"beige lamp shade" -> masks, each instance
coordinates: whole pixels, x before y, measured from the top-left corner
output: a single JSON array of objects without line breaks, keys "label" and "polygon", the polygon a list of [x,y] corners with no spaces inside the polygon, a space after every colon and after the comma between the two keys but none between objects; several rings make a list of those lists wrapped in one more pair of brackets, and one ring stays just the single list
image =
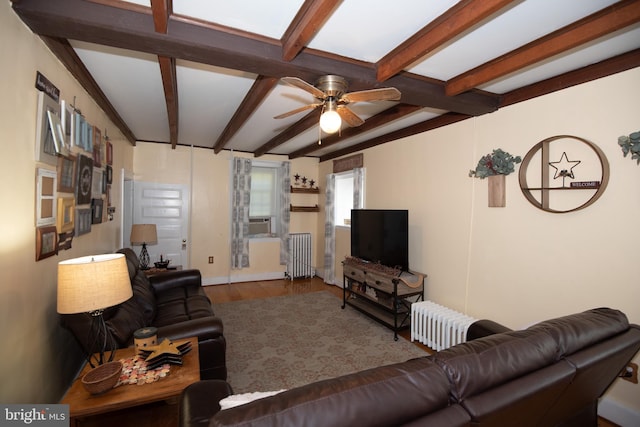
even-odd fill
[{"label": "beige lamp shade", "polygon": [[133,296],[126,260],[123,254],[106,254],[82,257],[59,262],[58,267],[58,279],[57,312],[63,314],[71,314],[97,311],[120,304]]},{"label": "beige lamp shade", "polygon": [[133,224],[131,231],[130,240],[132,245],[142,245],[143,243],[150,244],[157,244],[157,232],[155,224]]}]

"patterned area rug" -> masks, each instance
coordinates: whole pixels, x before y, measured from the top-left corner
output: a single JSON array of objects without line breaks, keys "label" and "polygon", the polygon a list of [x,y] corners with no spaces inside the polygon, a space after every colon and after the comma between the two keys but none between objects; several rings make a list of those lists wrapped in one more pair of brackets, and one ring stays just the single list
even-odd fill
[{"label": "patterned area rug", "polygon": [[321,291],[305,294],[214,304],[214,311],[223,321],[227,347],[228,381],[236,394],[241,393],[287,389],[373,367],[405,361],[412,358],[426,356],[426,352],[401,337],[395,342],[392,331],[350,307],[341,310],[342,301],[330,292]]}]

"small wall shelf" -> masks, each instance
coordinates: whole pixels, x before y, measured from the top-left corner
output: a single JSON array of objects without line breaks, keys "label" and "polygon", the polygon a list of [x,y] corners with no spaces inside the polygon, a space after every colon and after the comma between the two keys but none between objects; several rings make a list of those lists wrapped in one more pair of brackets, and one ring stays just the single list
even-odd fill
[{"label": "small wall shelf", "polygon": [[[564,213],[576,211],[588,207],[600,198],[607,186],[609,178],[609,165],[605,155],[599,147],[587,140],[576,136],[568,135],[558,135],[546,139],[536,144],[524,157],[519,172],[519,182],[521,190],[526,199],[534,206],[544,211],[554,213]],[[593,157],[592,163],[597,166],[598,172],[589,177],[584,186],[556,187],[551,186],[550,167],[550,153],[552,144],[561,146],[557,150],[563,150],[562,145],[572,142],[582,144],[587,148],[585,152]],[[592,196],[583,201],[575,202],[571,207],[563,207],[553,206],[550,193],[559,191],[564,197],[568,196],[567,190],[572,191],[578,190],[585,191],[592,191]],[[541,171],[538,180],[534,180],[534,186],[528,182],[527,171],[533,159],[537,159],[537,164],[533,167]]]},{"label": "small wall shelf", "polygon": [[291,186],[291,193],[295,193],[314,194],[319,194],[319,187],[313,188],[299,187],[295,187]]},{"label": "small wall shelf", "polygon": [[[291,193],[317,195],[319,195],[320,191],[318,187],[313,188],[301,187],[295,187],[291,186]],[[315,206],[298,206],[290,205],[290,212],[319,212],[320,210],[318,204],[313,205]]]},{"label": "small wall shelf", "polygon": [[312,206],[296,206],[290,205],[290,212],[319,212],[319,207],[318,205]]}]

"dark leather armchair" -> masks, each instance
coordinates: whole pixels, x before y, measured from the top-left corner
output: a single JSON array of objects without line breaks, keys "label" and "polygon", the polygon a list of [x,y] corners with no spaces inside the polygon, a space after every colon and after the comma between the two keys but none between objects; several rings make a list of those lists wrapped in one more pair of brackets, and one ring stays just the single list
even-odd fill
[{"label": "dark leather armchair", "polygon": [[[200,271],[195,269],[170,271],[148,277],[140,268],[138,257],[131,249],[125,248],[118,251],[126,256],[134,296],[120,305],[108,309],[103,313],[108,332],[120,349],[133,345],[133,334],[137,329],[148,326],[158,327],[158,339],[165,338],[176,340],[194,336],[198,336],[201,379],[227,379],[226,360],[226,342],[223,333],[223,324],[220,318],[215,317],[211,303],[202,288]],[[85,352],[90,352],[90,344],[88,340],[91,324],[91,316],[86,313],[61,316],[63,326],[71,330]]]}]

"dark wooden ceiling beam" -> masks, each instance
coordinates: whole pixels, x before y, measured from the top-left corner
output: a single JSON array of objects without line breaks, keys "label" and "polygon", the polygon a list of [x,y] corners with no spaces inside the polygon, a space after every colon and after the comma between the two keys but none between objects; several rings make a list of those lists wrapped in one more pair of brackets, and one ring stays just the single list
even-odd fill
[{"label": "dark wooden ceiling beam", "polygon": [[[176,148],[178,141],[179,117],[178,92],[176,62],[174,58],[160,55],[158,58],[164,91],[170,134],[170,142],[173,149]],[[172,0],[151,0],[151,7],[155,31],[161,34],[166,34],[168,26],[168,21],[172,11]]]},{"label": "dark wooden ceiling beam", "polygon": [[65,40],[44,36],[40,37],[54,54],[64,65],[80,84],[100,107],[128,141],[135,146],[137,138],[115,109],[97,83],[86,68],[70,44]]},{"label": "dark wooden ceiling beam", "polygon": [[170,134],[170,142],[173,149],[176,148],[178,141],[179,115],[178,92],[177,78],[176,63],[174,58],[163,56],[158,56],[158,58],[165,97]]},{"label": "dark wooden ceiling beam", "polygon": [[281,40],[282,48],[282,56],[284,61],[291,61],[308,43],[315,35],[336,7],[343,0],[306,0],[284,34]]},{"label": "dark wooden ceiling beam", "polygon": [[501,107],[524,101],[570,87],[574,86],[638,67],[640,67],[640,48],[609,59],[541,81],[509,92],[503,95],[501,103]]},{"label": "dark wooden ceiling beam", "polygon": [[214,146],[214,153],[219,153],[233,136],[244,124],[269,93],[278,83],[278,79],[272,77],[258,76],[254,83],[220,136]]},{"label": "dark wooden ceiling beam", "polygon": [[446,85],[446,95],[454,96],[491,81],[579,46],[636,23],[640,21],[640,0],[623,0],[563,28],[464,73],[448,81]]},{"label": "dark wooden ceiling beam", "polygon": [[163,34],[167,34],[168,24],[169,18],[172,12],[172,4],[171,0],[151,0],[151,6],[154,25],[156,32]]},{"label": "dark wooden ceiling beam", "polygon": [[384,135],[365,141],[361,143],[338,150],[320,157],[320,162],[329,160],[356,152],[399,139],[404,138],[458,122],[469,118],[472,116],[455,113],[447,113],[442,115]]},{"label": "dark wooden ceiling beam", "polygon": [[514,0],[463,0],[456,4],[382,58],[376,65],[377,71],[377,80],[381,82],[386,80],[417,60],[421,59],[449,41],[455,38],[478,23],[514,2]]},{"label": "dark wooden ceiling beam", "polygon": [[[169,20],[167,35],[156,33],[151,14],[95,3],[77,0],[22,0],[12,4],[15,11],[34,33],[95,43],[218,66],[272,77],[295,76],[314,82],[322,74],[339,74],[349,81],[351,91],[382,87],[376,80],[375,67],[371,64],[305,49],[289,62],[282,60],[282,49],[279,41],[253,35],[173,15]],[[471,92],[452,97],[445,94],[444,82],[401,73],[387,80],[388,85],[396,87],[402,92],[402,102],[473,115],[480,115],[497,110],[498,96],[479,92]]]},{"label": "dark wooden ceiling beam", "polygon": [[298,158],[312,153],[318,150],[323,149],[343,141],[348,138],[354,137],[361,133],[369,131],[399,119],[405,116],[413,113],[423,108],[422,107],[413,105],[403,104],[397,104],[369,118],[360,126],[347,128],[338,133],[329,136],[323,139],[321,144],[315,142],[308,145],[289,154],[290,159]]},{"label": "dark wooden ceiling beam", "polygon": [[273,138],[253,152],[256,157],[262,156],[277,147],[285,143],[301,133],[306,131],[312,127],[318,125],[320,116],[320,109],[314,109],[300,120],[290,126],[284,131]]}]

